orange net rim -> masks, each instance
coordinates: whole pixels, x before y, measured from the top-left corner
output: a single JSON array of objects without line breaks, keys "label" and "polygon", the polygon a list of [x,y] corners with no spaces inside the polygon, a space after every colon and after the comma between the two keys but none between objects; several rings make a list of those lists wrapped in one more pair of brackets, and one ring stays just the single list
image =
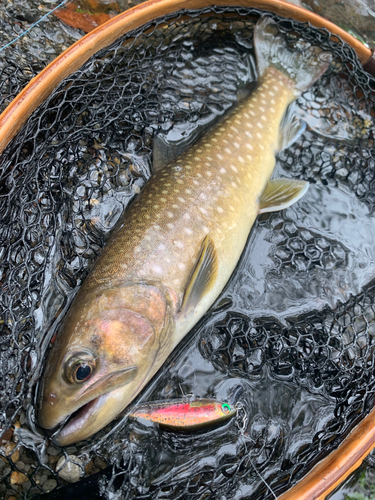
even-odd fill
[{"label": "orange net rim", "polygon": [[[316,28],[324,28],[332,34],[332,39],[338,41],[338,37],[349,44],[355,51],[363,66],[369,66],[373,60],[372,51],[361,42],[333,23],[305,9],[281,0],[149,0],[116,16],[83,37],[61,54],[34,78],[30,82],[10,104],[0,116],[0,155],[19,131],[33,112],[52,92],[64,79],[76,71],[95,53],[108,46],[121,36],[159,17],[173,13],[183,9],[201,9],[213,6],[224,7],[238,7],[253,8],[266,11],[302,22],[308,22]],[[345,439],[338,448],[314,467],[306,476],[287,492],[280,496],[278,500],[322,500],[357,468],[375,446],[375,408]]]},{"label": "orange net rim", "polygon": [[355,51],[362,64],[366,65],[372,58],[372,52],[365,45],[342,29],[318,15],[282,0],[150,0],[120,14],[86,35],[61,54],[34,78],[29,83],[11,103],[0,116],[0,155],[21,128],[35,109],[47,98],[63,79],[67,77],[77,70],[96,52],[108,46],[121,36],[132,30],[136,29],[158,17],[184,9],[200,9],[212,6],[219,6],[250,7],[275,13],[280,16],[303,22],[308,22],[314,27],[327,29],[332,34],[332,38],[337,40],[337,36],[349,44]]}]

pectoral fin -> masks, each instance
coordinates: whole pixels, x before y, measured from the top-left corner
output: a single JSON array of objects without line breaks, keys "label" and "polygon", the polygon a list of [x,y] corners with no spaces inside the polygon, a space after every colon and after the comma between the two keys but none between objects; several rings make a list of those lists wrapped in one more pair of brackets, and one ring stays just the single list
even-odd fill
[{"label": "pectoral fin", "polygon": [[218,266],[216,250],[212,241],[208,234],[204,240],[202,245],[202,249],[196,265],[185,291],[183,302],[181,308],[182,311],[186,311],[192,308],[195,308],[198,303],[211,288],[213,285],[217,275]]},{"label": "pectoral fin", "polygon": [[282,210],[290,206],[300,199],[306,192],[309,186],[309,182],[287,179],[274,179],[269,181],[261,197],[259,205],[259,214],[281,210]]}]

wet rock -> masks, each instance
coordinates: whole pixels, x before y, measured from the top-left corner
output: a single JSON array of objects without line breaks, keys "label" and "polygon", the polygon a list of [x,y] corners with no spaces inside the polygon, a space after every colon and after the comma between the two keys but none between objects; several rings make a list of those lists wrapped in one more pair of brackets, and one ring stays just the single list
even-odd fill
[{"label": "wet rock", "polygon": [[47,493],[51,491],[56,488],[57,485],[57,481],[54,479],[49,479],[43,484],[43,488],[46,493]]},{"label": "wet rock", "polygon": [[24,474],[20,472],[16,471],[13,471],[10,477],[10,484],[13,485],[17,484],[21,484],[27,481],[28,481],[28,477]]},{"label": "wet rock", "polygon": [[61,457],[57,463],[56,468],[59,477],[70,483],[76,482],[80,479],[83,472],[83,466],[82,462],[79,458],[74,455],[68,455],[67,457],[65,456]]}]

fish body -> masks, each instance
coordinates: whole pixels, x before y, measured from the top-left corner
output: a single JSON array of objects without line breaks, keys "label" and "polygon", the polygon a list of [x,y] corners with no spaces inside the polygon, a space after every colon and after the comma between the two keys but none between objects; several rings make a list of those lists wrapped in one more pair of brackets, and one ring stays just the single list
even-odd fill
[{"label": "fish body", "polygon": [[145,419],[159,424],[160,426],[175,430],[193,430],[219,423],[226,421],[231,418],[236,414],[236,409],[231,407],[229,404],[216,401],[212,399],[197,399],[192,401],[177,400],[147,403],[137,407],[128,414],[129,417],[140,419]]},{"label": "fish body", "polygon": [[300,56],[297,72],[293,63],[275,59],[274,47],[282,44],[270,19],[262,19],[257,25],[254,36],[260,75],[258,87],[249,97],[190,149],[155,173],[124,216],[77,295],[51,350],[43,379],[38,422],[47,429],[61,426],[54,438],[58,444],[65,445],[89,437],[117,416],[134,398],[161,366],[173,349],[211,306],[229,279],[240,257],[253,224],[259,212],[280,209],[297,200],[307,189],[306,183],[294,181],[269,181],[275,165],[275,157],[280,145],[280,130],[285,111],[300,92],[309,87],[328,68],[328,58]]}]

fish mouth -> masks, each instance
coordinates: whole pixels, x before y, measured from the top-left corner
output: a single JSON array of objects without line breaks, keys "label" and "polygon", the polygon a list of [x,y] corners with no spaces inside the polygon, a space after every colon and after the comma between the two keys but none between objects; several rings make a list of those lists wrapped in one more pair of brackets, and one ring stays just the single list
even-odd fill
[{"label": "fish mouth", "polygon": [[[56,425],[51,438],[55,443],[61,446],[85,439],[87,433],[89,435],[94,433],[108,423],[105,414],[105,406],[109,399],[119,390],[123,390],[126,385],[135,379],[137,372],[137,367],[133,366],[114,373],[109,374],[94,383],[83,391],[74,401],[76,409],[71,413],[67,415]],[[114,414],[110,419],[114,418]],[[97,425],[100,421],[100,426]]]},{"label": "fish mouth", "polygon": [[63,446],[70,443],[71,437],[84,428],[88,423],[93,414],[99,410],[105,403],[108,398],[110,393],[95,398],[82,406],[68,417],[51,436],[52,441],[58,445]]}]

